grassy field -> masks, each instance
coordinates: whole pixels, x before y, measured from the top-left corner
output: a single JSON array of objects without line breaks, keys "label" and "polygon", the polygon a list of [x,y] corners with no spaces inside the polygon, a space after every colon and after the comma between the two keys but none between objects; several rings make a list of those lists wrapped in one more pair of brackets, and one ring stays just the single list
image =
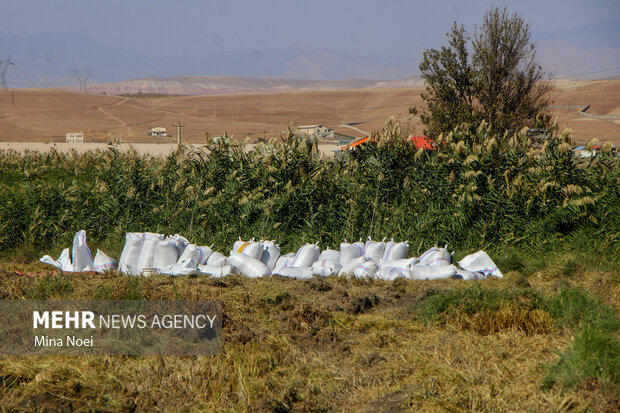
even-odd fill
[{"label": "grassy field", "polygon": [[217,356],[176,356],[0,357],[0,397],[4,409],[131,411],[161,410],[296,411],[474,411],[616,411],[620,406],[620,352],[619,337],[620,269],[617,257],[604,253],[596,256],[571,250],[570,243],[545,254],[528,251],[493,252],[506,277],[478,282],[464,282],[455,280],[386,282],[338,278],[297,281],[279,277],[251,280],[236,276],[222,279],[153,277],[144,279],[111,274],[93,276],[49,275],[32,279],[14,274],[12,270],[47,271],[41,264],[4,264],[0,266],[0,295],[5,299],[220,299],[224,305],[224,352]]},{"label": "grassy field", "polygon": [[[209,357],[0,357],[0,405],[7,410],[100,410],[359,411],[617,411],[620,406],[620,179],[618,162],[607,143],[597,158],[581,162],[573,157],[570,131],[557,131],[541,147],[534,147],[523,131],[512,136],[491,136],[487,125],[465,125],[436,140],[439,151],[415,150],[401,128],[392,118],[385,125],[380,139],[357,154],[337,159],[308,153],[302,144],[277,139],[247,151],[241,143],[210,144],[207,151],[183,149],[163,158],[111,150],[87,153],[0,153],[0,299],[220,299],[224,306],[224,349],[221,355]],[[506,277],[478,282],[446,281],[383,281],[334,278],[299,281],[275,276],[270,279],[127,277],[114,273],[94,276],[53,274],[37,260],[44,252],[56,256],[78,229],[87,229],[90,249],[100,248],[118,258],[127,231],[179,232],[195,242],[226,252],[238,237],[276,239],[286,253],[308,242],[318,242],[322,248],[361,237],[408,239],[415,257],[434,244],[448,243],[458,259],[481,248],[488,251]],[[14,272],[43,273],[29,278]]]}]

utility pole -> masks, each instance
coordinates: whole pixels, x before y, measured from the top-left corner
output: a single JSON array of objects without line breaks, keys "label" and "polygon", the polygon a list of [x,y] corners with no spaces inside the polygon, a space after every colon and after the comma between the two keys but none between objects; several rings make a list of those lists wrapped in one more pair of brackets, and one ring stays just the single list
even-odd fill
[{"label": "utility pole", "polygon": [[6,73],[9,67],[14,65],[15,64],[11,62],[11,56],[9,55],[4,61],[0,61],[0,85],[5,89],[7,89],[6,77]]},{"label": "utility pole", "polygon": [[76,68],[72,70],[68,71],[76,76],[76,77],[79,83],[80,87],[79,91],[82,92],[86,93],[87,91],[87,82],[89,78],[94,72],[90,67],[85,71],[81,71]]},{"label": "utility pole", "polygon": [[178,135],[177,144],[180,145],[181,143],[181,128],[186,126],[185,124],[181,124],[181,123],[179,120],[176,125],[174,124],[171,125],[177,127]]}]

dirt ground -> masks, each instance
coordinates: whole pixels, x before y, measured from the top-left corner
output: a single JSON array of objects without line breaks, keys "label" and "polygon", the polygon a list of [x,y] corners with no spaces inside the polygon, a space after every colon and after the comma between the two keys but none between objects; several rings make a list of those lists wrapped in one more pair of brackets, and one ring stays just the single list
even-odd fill
[{"label": "dirt ground", "polygon": [[[77,93],[48,89],[0,90],[0,142],[62,142],[66,132],[83,132],[87,142],[105,142],[122,137],[124,142],[147,143],[176,143],[177,128],[172,126],[179,121],[186,125],[181,131],[184,142],[202,143],[207,132],[211,136],[220,136],[225,132],[237,138],[249,137],[254,140],[286,134],[288,126],[319,123],[335,129],[339,133],[355,137],[364,136],[361,132],[338,126],[345,123],[361,122],[355,126],[365,132],[379,131],[388,116],[393,115],[400,119],[408,133],[422,134],[423,128],[418,118],[409,116],[408,107],[423,104],[420,96],[424,88],[409,88],[298,92],[260,93],[149,98],[127,98],[116,96]],[[565,81],[556,83],[552,95],[553,105],[590,105],[589,114],[620,116],[620,79],[590,81]],[[569,126],[578,142],[588,142],[592,137],[620,144],[620,120],[599,120],[579,115],[579,109],[554,109],[553,114],[559,116],[560,127]],[[147,137],[150,127],[163,126],[175,137]]]}]

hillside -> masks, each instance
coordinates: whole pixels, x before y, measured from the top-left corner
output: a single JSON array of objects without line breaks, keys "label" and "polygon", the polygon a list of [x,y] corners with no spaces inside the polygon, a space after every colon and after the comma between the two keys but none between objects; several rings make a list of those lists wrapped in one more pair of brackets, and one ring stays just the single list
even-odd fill
[{"label": "hillside", "polygon": [[[237,137],[249,136],[254,139],[283,134],[290,125],[320,123],[336,129],[340,133],[356,136],[361,134],[337,125],[352,122],[363,122],[356,127],[366,132],[379,131],[388,116],[395,115],[405,122],[410,121],[410,132],[421,133],[423,129],[418,119],[409,117],[408,108],[413,105],[420,105],[423,87],[382,88],[376,85],[372,88],[344,90],[246,93],[190,96],[154,97],[123,97],[97,94],[82,94],[68,91],[45,89],[7,90],[0,91],[0,141],[51,141],[64,139],[64,133],[71,131],[83,131],[89,140],[107,142],[113,136],[123,135],[125,141],[153,142],[146,134],[152,126],[163,126],[176,135],[176,130],[170,126],[178,121],[184,122],[183,136],[194,142],[203,142],[205,131],[212,136],[222,135],[225,131]],[[589,114],[620,116],[620,79],[592,81],[564,81],[555,83],[552,97],[554,105],[590,105]],[[556,109],[552,112],[559,117],[560,126],[570,126],[579,141],[588,141],[594,137],[620,143],[620,120],[602,120],[581,116],[578,109]],[[283,87],[279,80],[255,82],[245,79],[218,78],[222,89],[235,87],[276,88]],[[298,81],[297,85],[319,85],[318,81]],[[158,138],[158,142],[175,142],[174,138]],[[351,88],[362,85],[351,81]],[[394,84],[387,82],[379,86],[389,86]]]}]

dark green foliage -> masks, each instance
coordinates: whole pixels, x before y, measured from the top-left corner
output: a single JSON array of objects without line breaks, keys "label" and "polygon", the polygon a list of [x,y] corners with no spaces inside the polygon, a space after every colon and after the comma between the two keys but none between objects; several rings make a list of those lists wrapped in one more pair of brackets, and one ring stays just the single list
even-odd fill
[{"label": "dark green foliage", "polygon": [[[545,73],[535,62],[535,45],[530,39],[530,26],[517,14],[508,14],[507,10],[493,6],[485,15],[483,23],[470,45],[470,38],[464,28],[455,23],[448,36],[448,45],[437,49],[426,50],[419,68],[426,83],[426,92],[422,96],[427,106],[419,115],[426,127],[425,133],[433,137],[446,133],[464,122],[476,124],[483,120],[491,124],[493,131],[502,134],[507,130],[520,128],[526,125],[545,126],[549,119],[546,108],[549,103],[549,82]],[[420,112],[417,108],[411,108],[409,112],[416,114]]]},{"label": "dark green foliage", "polygon": [[[276,239],[287,252],[305,243],[319,241],[322,247],[336,247],[345,239],[392,237],[412,243],[412,256],[434,244],[448,244],[460,251],[497,245],[544,246],[572,234],[598,238],[606,249],[618,249],[620,186],[617,160],[605,151],[597,161],[581,165],[572,158],[570,135],[557,133],[540,149],[532,149],[524,132],[510,136],[502,147],[485,123],[475,130],[466,125],[437,140],[439,151],[416,150],[393,121],[389,120],[378,142],[368,145],[357,160],[346,155],[342,158],[310,156],[302,145],[273,142],[248,152],[239,144],[207,145],[206,151],[183,148],[163,159],[112,150],[80,154],[0,152],[0,256],[17,256],[17,250],[58,254],[58,247],[69,245],[76,230],[87,229],[91,249],[100,247],[118,258],[127,231],[150,231],[170,234],[179,233],[200,244],[215,245],[215,249],[226,252],[238,237]],[[519,263],[510,264],[517,271]]]}]

